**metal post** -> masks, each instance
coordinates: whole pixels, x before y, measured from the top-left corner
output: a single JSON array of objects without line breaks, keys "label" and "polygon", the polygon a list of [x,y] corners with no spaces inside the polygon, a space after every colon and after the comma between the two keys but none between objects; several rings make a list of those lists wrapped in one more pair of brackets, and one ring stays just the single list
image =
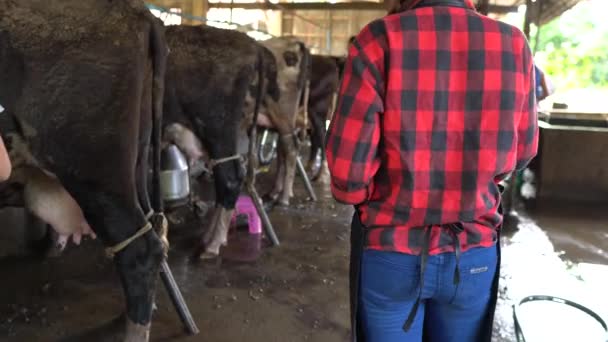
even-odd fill
[{"label": "metal post", "polygon": [[536,19],[537,30],[535,38],[534,48],[533,51],[533,55],[535,55],[537,51],[540,40],[542,26],[541,23],[541,18],[543,10],[543,6],[544,2],[540,0],[539,0],[538,11]]},{"label": "metal post", "polygon": [[301,160],[300,156],[297,156],[297,170],[298,170],[308,192],[312,200],[313,201],[317,201],[317,197],[315,192]]},{"label": "metal post", "polygon": [[250,131],[249,138],[249,147],[247,169],[246,187],[249,194],[252,198],[254,204],[259,215],[262,220],[263,226],[266,234],[274,246],[279,246],[280,242],[275,232],[271,222],[263,206],[263,203],[255,187],[255,182],[257,166],[257,153],[256,149],[257,145],[257,128],[254,121],[253,126]]},{"label": "metal post", "polygon": [[252,199],[257,211],[259,215],[262,220],[263,226],[266,234],[274,246],[279,246],[280,242],[273,227],[268,215],[264,209],[261,198],[254,187],[248,187],[248,192]]},{"label": "metal post", "polygon": [[328,11],[329,21],[327,31],[327,36],[326,47],[327,53],[328,55],[332,55],[332,51],[333,29],[333,11],[329,10],[331,11]]},{"label": "metal post", "polygon": [[163,260],[161,264],[161,270],[160,275],[165,287],[174,306],[179,316],[189,335],[195,335],[200,332],[194,320],[182,295],[166,260]]}]

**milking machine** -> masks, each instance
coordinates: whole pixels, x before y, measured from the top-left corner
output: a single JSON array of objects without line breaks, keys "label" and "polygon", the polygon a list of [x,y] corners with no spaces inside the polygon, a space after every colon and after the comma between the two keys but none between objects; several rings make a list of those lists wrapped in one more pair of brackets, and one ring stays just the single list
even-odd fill
[{"label": "milking machine", "polygon": [[160,177],[161,193],[163,201],[171,207],[186,204],[190,194],[190,180],[189,167],[186,158],[176,145],[171,144],[161,151],[161,166]]},{"label": "milking machine", "polygon": [[277,149],[279,137],[277,132],[273,131],[269,129],[264,129],[260,137],[258,144],[258,158],[260,166],[264,167],[269,166],[276,157],[277,153]]}]

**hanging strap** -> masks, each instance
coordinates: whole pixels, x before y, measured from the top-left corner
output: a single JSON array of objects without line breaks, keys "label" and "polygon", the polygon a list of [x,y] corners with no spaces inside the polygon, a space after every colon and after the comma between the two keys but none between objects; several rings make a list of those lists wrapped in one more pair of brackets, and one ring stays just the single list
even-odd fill
[{"label": "hanging strap", "polygon": [[[433,228],[430,226],[424,229],[424,235],[422,243],[421,257],[420,274],[418,296],[403,326],[403,329],[406,333],[411,327],[415,318],[422,299],[422,293],[424,286],[426,266],[427,266],[429,256],[431,232]],[[451,232],[454,251],[455,255],[456,263],[453,281],[456,286],[460,281],[460,269],[459,267],[461,251],[459,234],[463,232],[464,228],[463,224],[459,222],[460,223],[453,223],[441,226],[441,229],[446,228]]]},{"label": "hanging strap", "polygon": [[460,270],[459,266],[461,253],[461,249],[459,236],[464,230],[463,224],[459,222],[459,223],[448,224],[448,228],[452,235],[452,239],[455,257],[456,262],[454,275],[453,282],[456,285],[458,285],[460,281]]},{"label": "hanging strap", "polygon": [[422,245],[420,275],[418,296],[415,303],[410,312],[406,321],[403,326],[403,330],[407,332],[411,327],[413,323],[417,313],[422,297],[422,291],[424,287],[424,284],[426,267],[429,255],[430,241],[432,226],[425,228],[425,230]]}]

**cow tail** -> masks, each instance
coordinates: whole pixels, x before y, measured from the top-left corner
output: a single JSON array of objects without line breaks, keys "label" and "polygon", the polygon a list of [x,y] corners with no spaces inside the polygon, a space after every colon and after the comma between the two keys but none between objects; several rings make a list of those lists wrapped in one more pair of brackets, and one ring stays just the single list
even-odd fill
[{"label": "cow tail", "polygon": [[267,85],[266,78],[266,65],[265,67],[263,48],[259,48],[256,66],[258,74],[258,82],[255,97],[254,113],[253,118],[253,123],[249,131],[249,136],[251,137],[254,129],[256,129],[257,125],[257,121],[260,109],[262,105],[263,98],[266,92]]},{"label": "cow tail", "polygon": [[257,142],[257,121],[261,106],[267,91],[266,72],[266,65],[263,47],[259,46],[258,50],[256,66],[258,74],[258,82],[255,96],[255,100],[253,117],[253,121],[248,131],[249,143],[247,167],[246,186],[249,192],[251,187],[253,187],[255,183],[255,174],[258,162],[256,158],[257,158],[256,146]]},{"label": "cow tail", "polygon": [[312,58],[309,50],[304,43],[298,42],[299,45],[302,52],[302,60],[300,64],[300,71],[298,81],[298,88],[300,89],[299,104],[297,110],[298,112],[300,107],[304,107],[304,127],[303,132],[301,132],[303,138],[307,131],[308,122],[309,118],[308,106],[309,96],[310,89],[309,89],[312,70]]},{"label": "cow tail", "polygon": [[153,158],[152,165],[153,169],[152,182],[152,206],[154,211],[158,213],[163,212],[163,203],[160,185],[161,142],[162,134],[163,104],[167,58],[169,52],[162,27],[156,20],[152,22],[150,42],[153,62],[152,117],[152,139],[151,139]]},{"label": "cow tail", "polygon": [[298,81],[298,85],[299,89],[303,89],[306,83],[310,78],[312,66],[312,58],[309,50],[304,43],[298,41],[302,54],[302,60],[300,64],[300,71]]}]

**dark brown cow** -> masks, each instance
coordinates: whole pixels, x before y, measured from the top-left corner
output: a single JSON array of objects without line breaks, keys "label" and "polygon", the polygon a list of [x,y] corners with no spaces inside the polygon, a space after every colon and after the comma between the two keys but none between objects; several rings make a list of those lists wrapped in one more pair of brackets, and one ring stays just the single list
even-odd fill
[{"label": "dark brown cow", "polygon": [[[239,139],[246,139],[247,131],[253,124],[254,120],[251,116],[245,117],[245,113],[257,113],[264,91],[264,60],[262,47],[244,33],[205,26],[173,26],[166,29],[167,41],[172,52],[169,57],[168,64],[165,109],[166,140],[172,140],[186,152],[191,160],[207,155],[213,171],[216,194],[216,209],[208,230],[203,239],[205,247],[201,257],[205,258],[218,256],[221,245],[226,243],[228,228],[235,204],[242,187],[244,176],[240,155],[248,153],[237,149]],[[203,144],[196,142],[197,137]]]},{"label": "dark brown cow", "polygon": [[[56,224],[67,229],[58,233],[69,235],[88,234],[88,223],[105,244],[113,246],[137,237],[115,255],[114,260],[125,291],[127,326],[125,341],[148,341],[156,279],[164,250],[161,239],[150,227],[147,214],[152,211],[147,191],[148,147],[153,136],[155,185],[158,184],[160,126],[164,80],[164,70],[167,50],[161,27],[140,0],[73,0],[51,1],[23,0],[0,0],[0,102],[7,110],[0,115],[0,132],[7,140],[14,168],[9,183],[2,186],[7,192],[0,193],[1,205],[25,205],[57,229]],[[55,209],[76,217],[74,221],[53,223]],[[161,207],[158,186],[154,186],[154,209],[159,211]]]},{"label": "dark brown cow", "polygon": [[330,119],[334,104],[334,99],[337,94],[340,80],[340,72],[334,58],[326,56],[313,55],[311,60],[312,62],[312,67],[310,85],[310,94],[308,100],[308,118],[310,122],[310,137],[311,145],[309,162],[307,168],[312,176],[313,180],[317,179],[320,174],[320,169],[316,159],[320,157],[320,165],[324,165],[325,157],[323,150],[324,142],[326,131],[326,120]]}]

